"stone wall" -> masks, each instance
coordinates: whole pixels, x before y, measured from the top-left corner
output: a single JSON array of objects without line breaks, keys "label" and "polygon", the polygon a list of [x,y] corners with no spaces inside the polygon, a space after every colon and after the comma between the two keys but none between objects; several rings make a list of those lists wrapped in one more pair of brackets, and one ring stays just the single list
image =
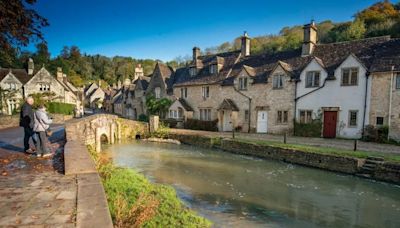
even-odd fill
[{"label": "stone wall", "polygon": [[[365,164],[365,159],[359,159],[350,157],[325,154],[320,154],[276,147],[248,142],[240,142],[228,139],[194,135],[187,135],[177,134],[170,134],[170,138],[178,140],[186,144],[198,146],[205,148],[214,148],[237,154],[246,155],[286,162],[320,169],[343,173],[355,175],[361,174],[360,169]],[[400,182],[400,164],[384,162],[378,166],[369,178],[377,180],[399,184]]]},{"label": "stone wall", "polygon": [[[18,127],[19,125],[19,119],[20,119],[19,115],[15,115],[11,116],[5,115],[7,116],[0,116],[0,129],[3,129],[13,127]],[[53,123],[56,124],[62,124],[66,121],[72,119],[73,117],[72,115],[54,114],[50,114],[50,115],[53,119]]]}]

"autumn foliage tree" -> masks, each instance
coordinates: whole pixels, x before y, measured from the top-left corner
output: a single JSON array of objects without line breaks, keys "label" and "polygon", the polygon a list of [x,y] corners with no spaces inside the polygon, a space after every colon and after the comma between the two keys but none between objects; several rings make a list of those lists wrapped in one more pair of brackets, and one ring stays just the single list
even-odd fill
[{"label": "autumn foliage tree", "polygon": [[15,46],[27,46],[33,38],[34,39],[44,41],[43,35],[41,31],[42,28],[49,25],[48,21],[44,17],[40,16],[37,12],[30,7],[36,3],[36,0],[0,0],[0,49],[9,49]]}]

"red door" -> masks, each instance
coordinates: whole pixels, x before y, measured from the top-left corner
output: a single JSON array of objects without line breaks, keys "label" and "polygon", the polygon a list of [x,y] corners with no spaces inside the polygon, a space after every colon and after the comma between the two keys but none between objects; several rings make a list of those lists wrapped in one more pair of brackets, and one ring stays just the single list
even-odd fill
[{"label": "red door", "polygon": [[335,111],[325,111],[324,114],[323,133],[323,137],[328,138],[335,138],[336,136],[337,117],[337,112]]}]

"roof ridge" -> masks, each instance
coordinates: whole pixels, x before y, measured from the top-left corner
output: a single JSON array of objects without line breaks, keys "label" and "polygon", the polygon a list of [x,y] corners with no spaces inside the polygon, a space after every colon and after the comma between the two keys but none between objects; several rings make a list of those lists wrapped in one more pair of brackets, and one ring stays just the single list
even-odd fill
[{"label": "roof ridge", "polygon": [[392,39],[390,35],[385,35],[383,36],[371,37],[359,39],[351,40],[347,41],[343,41],[331,43],[323,43],[317,44],[317,46],[332,45],[338,44],[351,43],[355,42],[371,40],[376,39],[381,39],[385,38],[387,39],[386,41],[390,40]]}]

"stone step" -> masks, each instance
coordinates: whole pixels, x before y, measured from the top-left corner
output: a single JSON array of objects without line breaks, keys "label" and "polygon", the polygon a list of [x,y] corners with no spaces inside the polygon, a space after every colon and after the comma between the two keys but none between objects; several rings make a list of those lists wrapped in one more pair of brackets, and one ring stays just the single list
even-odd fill
[{"label": "stone step", "polygon": [[366,163],[361,167],[367,167],[373,169],[377,168],[376,167],[376,164]]},{"label": "stone step", "polygon": [[357,174],[356,175],[356,176],[366,178],[371,178],[371,175],[369,174],[359,173]]},{"label": "stone step", "polygon": [[368,156],[367,159],[368,160],[380,161],[384,161],[384,158],[380,157],[376,157]]},{"label": "stone step", "polygon": [[368,164],[375,164],[376,165],[381,164],[384,162],[382,161],[370,160],[366,160],[365,163]]},{"label": "stone step", "polygon": [[366,172],[372,172],[376,169],[370,167],[362,166],[361,169],[361,171]]}]

